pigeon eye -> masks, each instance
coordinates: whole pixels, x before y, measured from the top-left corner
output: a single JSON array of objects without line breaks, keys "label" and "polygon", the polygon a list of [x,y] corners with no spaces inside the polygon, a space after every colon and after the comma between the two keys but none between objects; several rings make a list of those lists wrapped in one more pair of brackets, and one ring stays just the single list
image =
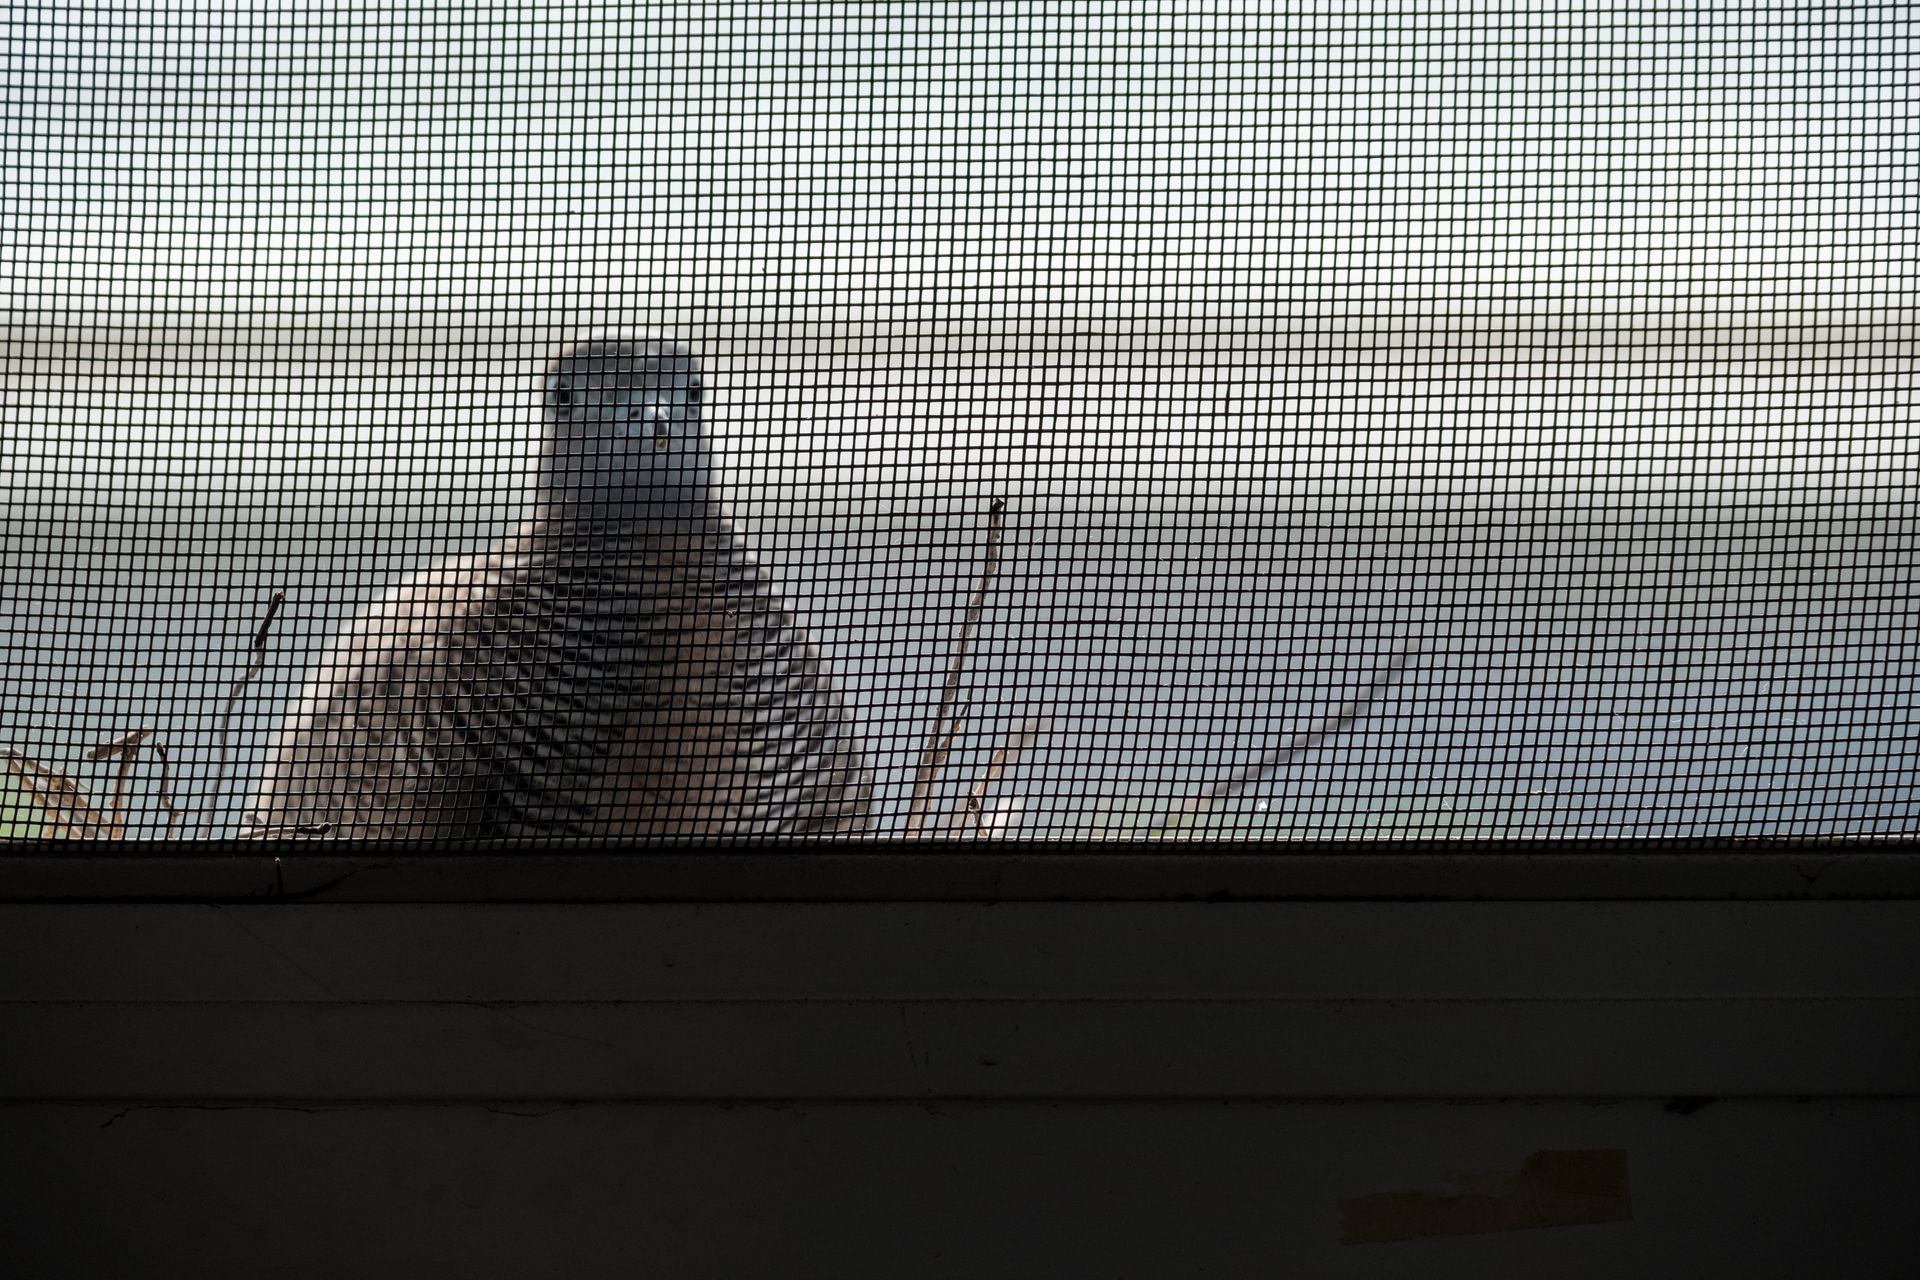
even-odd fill
[{"label": "pigeon eye", "polygon": [[566,382],[555,383],[552,393],[553,402],[558,406],[563,407],[569,406],[572,401],[572,392],[570,387]]}]

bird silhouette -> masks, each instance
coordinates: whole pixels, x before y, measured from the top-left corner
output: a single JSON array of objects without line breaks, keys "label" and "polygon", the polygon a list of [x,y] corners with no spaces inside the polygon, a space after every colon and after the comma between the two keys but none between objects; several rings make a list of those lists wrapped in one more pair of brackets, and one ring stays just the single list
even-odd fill
[{"label": "bird silhouette", "polygon": [[803,629],[731,525],[714,491],[712,454],[702,426],[703,386],[698,360],[683,345],[659,340],[585,342],[554,359],[544,379],[545,431],[533,507],[523,525],[489,552],[449,562],[399,584],[331,641],[278,735],[245,822],[255,837],[313,828],[350,838],[467,839],[505,837],[750,837],[858,832],[870,825],[872,780],[855,725]]}]

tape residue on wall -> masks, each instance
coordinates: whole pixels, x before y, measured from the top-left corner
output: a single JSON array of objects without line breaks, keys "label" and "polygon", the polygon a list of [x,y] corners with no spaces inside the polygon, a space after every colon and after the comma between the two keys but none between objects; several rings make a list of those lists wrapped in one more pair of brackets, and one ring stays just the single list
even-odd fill
[{"label": "tape residue on wall", "polygon": [[1624,1221],[1631,1219],[1625,1150],[1541,1150],[1529,1157],[1518,1171],[1448,1173],[1453,1191],[1399,1191],[1356,1196],[1339,1201],[1342,1244],[1384,1243],[1430,1237]]}]

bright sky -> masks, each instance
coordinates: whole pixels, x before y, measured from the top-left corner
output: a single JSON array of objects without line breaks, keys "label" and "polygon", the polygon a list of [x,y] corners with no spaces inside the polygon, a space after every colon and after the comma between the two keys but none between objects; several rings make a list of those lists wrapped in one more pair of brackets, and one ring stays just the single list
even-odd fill
[{"label": "bright sky", "polygon": [[0,45],[7,119],[0,141],[0,269],[15,318],[406,314],[474,324],[626,324],[687,315],[725,321],[821,318],[858,328],[916,321],[1148,312],[1201,319],[1280,316],[1383,301],[1451,310],[1648,304],[1719,310],[1912,307],[1920,274],[1914,16],[1907,4],[1653,4],[1384,6],[1300,0],[1285,4],[456,4],[46,3],[6,7]]}]

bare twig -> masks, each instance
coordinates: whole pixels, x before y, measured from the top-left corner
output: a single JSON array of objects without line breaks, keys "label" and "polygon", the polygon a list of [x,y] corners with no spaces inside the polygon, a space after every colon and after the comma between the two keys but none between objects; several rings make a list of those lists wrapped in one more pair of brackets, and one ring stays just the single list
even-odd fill
[{"label": "bare twig", "polygon": [[224,796],[231,764],[230,726],[233,714],[241,696],[263,669],[267,658],[267,645],[273,622],[287,599],[285,590],[276,590],[272,596],[263,618],[254,636],[251,647],[253,657],[247,669],[231,686],[227,695],[218,730],[219,762],[201,816],[201,835],[209,835],[214,817]]},{"label": "bare twig", "polygon": [[[141,727],[88,750],[82,758],[89,763],[117,760],[109,806],[104,816],[87,798],[83,789],[62,771],[48,768],[12,749],[0,748],[0,757],[44,818],[43,834],[69,838],[126,838],[127,785],[144,746],[150,745],[160,765],[154,800],[167,815],[166,832],[170,837],[184,815],[172,797],[170,760],[164,747],[153,737],[152,727]],[[230,686],[219,728],[220,761],[208,805],[202,816],[202,833],[207,830],[225,787],[230,759],[230,723],[239,698],[263,668],[272,625],[285,600],[285,591],[275,591],[251,643],[253,658],[245,673]]]},{"label": "bare twig", "polygon": [[954,708],[974,630],[984,609],[987,594],[1000,568],[1006,500],[996,497],[990,503],[984,566],[977,578],[957,633],[940,702],[918,764],[905,824],[905,834],[909,837],[920,836],[927,820],[933,784],[944,767],[959,727]]},{"label": "bare twig", "polygon": [[953,714],[945,735],[938,744],[937,751],[939,763],[936,767],[943,767],[962,726],[965,722],[967,707],[963,704]]},{"label": "bare twig", "polygon": [[986,796],[1004,773],[1049,728],[1050,720],[1043,717],[1032,717],[1023,721],[995,751],[986,768],[950,816],[948,826],[950,834],[958,834],[970,828],[977,835],[985,837],[993,834],[986,823]]},{"label": "bare twig", "polygon": [[251,648],[257,654],[264,653],[272,625],[286,598],[286,592],[278,589],[271,598],[267,609],[253,640]]},{"label": "bare twig", "polygon": [[86,752],[83,758],[91,764],[117,757],[120,763],[115,775],[104,837],[112,839],[125,838],[125,807],[127,783],[140,751],[141,745],[154,731],[149,727],[141,727]]},{"label": "bare twig", "polygon": [[151,747],[159,762],[159,774],[155,789],[155,802],[167,815],[165,834],[171,838],[183,812],[174,804],[170,788],[170,761],[164,746],[156,741]]},{"label": "bare twig", "polygon": [[1398,674],[1420,651],[1419,640],[1411,639],[1402,644],[1359,693],[1307,730],[1273,747],[1257,760],[1169,809],[1162,824],[1152,831],[1156,834],[1175,828],[1214,805],[1243,791],[1295,756],[1316,746],[1355,723],[1374,698],[1397,678]]},{"label": "bare twig", "polygon": [[111,758],[136,754],[141,745],[154,731],[149,727],[142,727],[111,740],[86,752],[83,758],[90,763],[95,763]]},{"label": "bare twig", "polygon": [[172,798],[170,787],[170,762],[164,746],[152,736],[154,732],[151,727],[142,727],[91,749],[82,757],[91,764],[118,757],[120,765],[115,775],[111,804],[103,835],[107,838],[125,838],[126,787],[131,771],[143,750],[151,749],[159,763],[159,773],[155,790],[155,802],[167,815],[167,834],[171,834],[181,815]]}]

